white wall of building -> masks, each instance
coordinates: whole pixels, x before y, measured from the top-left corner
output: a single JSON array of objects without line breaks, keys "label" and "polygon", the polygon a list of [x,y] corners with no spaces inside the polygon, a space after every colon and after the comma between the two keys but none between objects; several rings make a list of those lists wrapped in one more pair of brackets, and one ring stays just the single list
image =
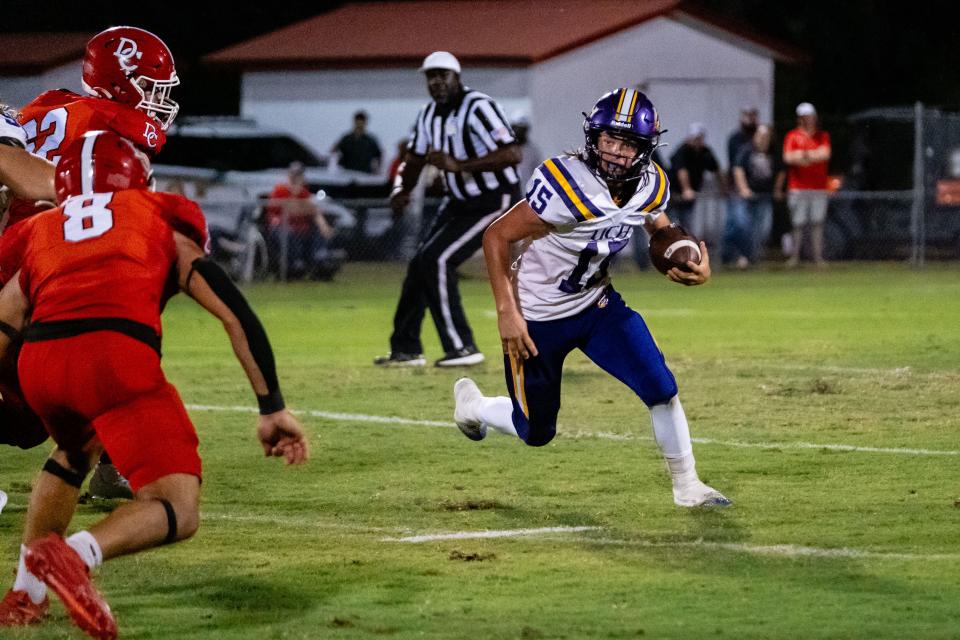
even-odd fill
[{"label": "white wall of building", "polygon": [[[658,108],[662,127],[671,130],[663,139],[676,149],[682,141],[691,122],[703,122],[707,128],[707,142],[714,150],[721,162],[725,164],[727,135],[737,126],[740,107],[749,105],[758,107],[762,120],[770,120],[772,113],[774,64],[772,59],[755,54],[667,18],[659,18],[585,46],[537,65],[532,69],[531,88],[533,115],[532,137],[548,156],[582,144],[581,112],[588,111],[602,94],[617,87],[641,88]],[[663,150],[669,158],[670,148]]]},{"label": "white wall of building", "polygon": [[[772,117],[774,65],[772,58],[745,49],[669,18],[657,18],[528,68],[463,68],[463,82],[494,97],[511,117],[518,112],[530,116],[532,138],[548,156],[582,144],[581,117],[605,91],[622,86],[641,89],[652,99],[660,114],[662,127],[671,130],[663,139],[675,149],[680,145],[691,122],[702,122],[708,130],[707,141],[722,164],[726,164],[726,137],[736,128],[741,106],[756,106],[765,122]],[[397,142],[407,137],[420,107],[429,99],[423,75],[415,69],[381,69],[371,70],[281,71],[248,72],[243,75],[241,114],[265,125],[290,132],[321,153],[327,153],[339,137],[351,128],[353,112],[363,108],[370,115],[369,130],[380,140],[387,164],[394,155]],[[669,159],[670,147],[663,152]]]},{"label": "white wall of building", "polygon": [[0,102],[19,108],[30,102],[42,92],[53,89],[63,88],[82,93],[81,76],[81,58],[76,61],[53,68],[43,73],[29,76],[6,76],[0,77]]},{"label": "white wall of building", "polygon": [[[419,110],[429,99],[423,74],[414,69],[386,69],[382,70],[328,70],[320,71],[248,72],[243,75],[241,106],[241,116],[257,120],[262,125],[287,131],[321,153],[326,154],[339,138],[352,127],[354,113],[361,109],[369,114],[368,131],[378,138],[383,149],[385,166],[395,156],[397,142],[408,137]],[[530,101],[527,96],[526,69],[465,68],[461,74],[464,84],[491,95],[503,106],[508,116],[517,111],[529,111]]]}]

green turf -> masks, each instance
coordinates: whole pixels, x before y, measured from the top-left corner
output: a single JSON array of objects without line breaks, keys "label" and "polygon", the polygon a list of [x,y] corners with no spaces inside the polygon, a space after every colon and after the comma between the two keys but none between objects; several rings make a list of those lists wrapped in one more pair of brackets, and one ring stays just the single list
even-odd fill
[{"label": "green turf", "polygon": [[[629,269],[615,275],[617,289],[645,316],[677,377],[694,437],[712,440],[694,445],[701,476],[736,501],[722,513],[673,507],[668,479],[650,435],[648,414],[635,396],[578,354],[568,359],[558,439],[539,450],[493,434],[480,444],[466,440],[455,429],[406,423],[380,424],[357,419],[308,417],[313,458],[307,467],[292,469],[260,457],[250,413],[194,410],[205,467],[202,528],[195,539],[179,545],[109,562],[96,576],[127,638],[471,638],[932,638],[960,638],[960,267],[935,265],[920,273],[898,265],[836,265],[826,271],[719,273],[708,286],[687,289]],[[449,422],[454,370],[376,370],[369,361],[384,352],[403,268],[353,265],[332,284],[257,285],[246,289],[273,339],[288,402],[296,409]],[[249,391],[220,328],[187,300],[176,299],[165,316],[165,368],[189,405],[251,405]],[[29,483],[46,453],[0,450],[0,485],[12,499],[0,518],[0,560],[13,569]],[[492,360],[470,372],[487,393],[504,394],[492,300],[482,278],[464,281],[463,295],[481,347]],[[419,544],[384,541],[411,534],[561,526],[597,526],[597,530],[522,538],[433,541]],[[44,628],[0,632],[4,638],[80,638],[58,604]],[[838,551],[838,557],[760,552],[775,544]],[[74,528],[100,518],[106,505],[82,505]],[[429,318],[424,333],[429,359],[441,356]],[[874,447],[884,451],[844,451],[815,445]],[[924,449],[941,455],[924,455],[891,449]]]}]

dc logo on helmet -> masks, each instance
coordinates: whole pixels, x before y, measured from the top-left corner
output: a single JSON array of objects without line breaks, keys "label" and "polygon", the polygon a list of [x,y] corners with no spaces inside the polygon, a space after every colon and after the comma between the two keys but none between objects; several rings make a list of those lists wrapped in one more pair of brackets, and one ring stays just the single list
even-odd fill
[{"label": "dc logo on helmet", "polygon": [[137,64],[130,62],[134,60],[139,60],[142,56],[142,52],[138,51],[138,46],[136,41],[125,37],[121,37],[114,55],[118,58],[119,63],[124,72],[129,74],[133,72],[138,68]]}]

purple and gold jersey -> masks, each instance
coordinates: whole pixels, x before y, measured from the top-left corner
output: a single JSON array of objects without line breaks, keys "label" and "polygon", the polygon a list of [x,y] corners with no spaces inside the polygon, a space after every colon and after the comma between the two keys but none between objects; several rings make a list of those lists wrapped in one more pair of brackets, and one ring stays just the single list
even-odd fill
[{"label": "purple and gold jersey", "polygon": [[669,197],[669,182],[663,170],[654,162],[648,166],[635,193],[622,207],[615,204],[607,186],[577,156],[565,155],[548,159],[535,170],[526,187],[526,200],[534,211],[554,228],[545,236],[532,241],[521,257],[518,276],[518,293],[524,319],[541,321],[571,316],[589,307],[600,297],[609,281],[608,268],[615,255],[627,245],[635,227],[658,217],[665,210]]}]

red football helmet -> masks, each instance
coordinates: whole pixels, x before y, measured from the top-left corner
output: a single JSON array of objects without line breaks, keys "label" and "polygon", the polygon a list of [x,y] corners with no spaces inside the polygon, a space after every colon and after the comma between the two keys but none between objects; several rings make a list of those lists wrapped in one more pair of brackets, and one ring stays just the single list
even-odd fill
[{"label": "red football helmet", "polygon": [[87,43],[83,65],[82,77],[84,89],[92,95],[106,98],[137,108],[158,121],[164,130],[172,123],[180,106],[169,98],[172,88],[179,84],[171,52],[162,40],[150,32],[135,27],[121,26],[108,29],[96,35]]},{"label": "red football helmet", "polygon": [[152,173],[147,156],[135,148],[132,143],[112,132],[102,131],[91,131],[74,141],[62,154],[55,171],[55,188],[59,204],[71,196],[118,191],[126,189],[147,189],[152,187]]}]

